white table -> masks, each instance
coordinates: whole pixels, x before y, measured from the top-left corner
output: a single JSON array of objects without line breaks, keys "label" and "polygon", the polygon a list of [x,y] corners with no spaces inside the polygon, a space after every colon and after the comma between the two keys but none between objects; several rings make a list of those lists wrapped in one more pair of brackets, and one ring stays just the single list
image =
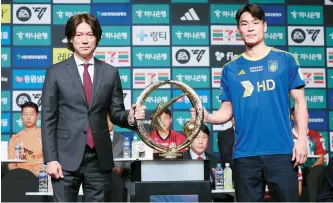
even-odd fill
[{"label": "white table", "polygon": [[[53,192],[26,192],[25,195],[34,196],[53,196]],[[79,195],[83,195],[83,192],[81,191],[80,190]]]},{"label": "white table", "polygon": [[117,162],[128,162],[138,160],[152,160],[154,159],[144,158],[115,158],[114,161]]},{"label": "white table", "polygon": [[235,190],[233,189],[228,189],[224,190],[213,190],[210,192],[215,193],[219,193],[228,194],[234,196],[235,194]]},{"label": "white table", "polygon": [[26,160],[21,160],[11,159],[7,159],[5,160],[1,160],[1,162],[6,163],[25,163],[28,161]]}]

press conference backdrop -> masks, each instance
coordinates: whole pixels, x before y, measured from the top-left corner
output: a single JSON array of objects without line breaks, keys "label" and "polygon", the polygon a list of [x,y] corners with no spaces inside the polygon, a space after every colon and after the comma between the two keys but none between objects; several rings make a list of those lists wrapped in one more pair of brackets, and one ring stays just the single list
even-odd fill
[{"label": "press conference backdrop", "polygon": [[[80,13],[91,13],[98,17],[103,29],[102,39],[95,53],[95,57],[119,68],[123,88],[126,110],[135,102],[142,89],[153,81],[169,79],[183,81],[196,90],[206,109],[212,112],[219,108],[220,104],[218,99],[222,66],[243,52],[243,43],[236,28],[235,14],[242,4],[255,3],[264,7],[268,28],[264,38],[267,44],[292,53],[298,57],[307,86],[305,91],[310,115],[309,128],[320,131],[325,140],[325,147],[328,152],[333,152],[333,0],[154,0],[23,0],[2,0],[1,27],[1,76],[1,140],[9,140],[12,135],[23,129],[23,123],[20,117],[20,105],[26,101],[32,101],[39,104],[42,94],[41,90],[44,80],[45,70],[54,64],[71,56],[71,52],[66,49],[66,39],[64,35],[64,25],[70,16]],[[182,98],[172,105],[173,121],[173,128],[178,131],[182,131],[182,126],[190,117],[189,109],[190,105],[188,98]],[[152,93],[147,99],[145,105],[152,111],[160,102],[165,102],[182,93],[175,88],[166,86]],[[216,137],[218,131],[227,126],[209,126],[213,133],[209,142],[211,152],[218,152]],[[114,130],[131,135],[126,129],[117,128]],[[39,118],[38,123],[39,128],[41,123]]]}]

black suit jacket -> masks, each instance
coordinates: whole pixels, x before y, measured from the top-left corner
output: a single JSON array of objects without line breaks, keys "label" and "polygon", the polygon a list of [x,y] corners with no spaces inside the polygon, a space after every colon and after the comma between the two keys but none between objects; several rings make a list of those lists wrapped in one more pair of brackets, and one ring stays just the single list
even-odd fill
[{"label": "black suit jacket", "polygon": [[[211,180],[211,182],[214,188],[215,182],[215,177],[213,173],[212,168],[216,168],[217,164],[218,162],[219,164],[219,159],[215,156],[207,152],[205,152],[206,159],[210,160],[210,167],[209,171]],[[192,159],[191,155],[190,150],[187,150],[184,154],[184,159]]]},{"label": "black suit jacket", "polygon": [[127,118],[128,114],[125,110],[123,100],[123,94],[118,69],[95,58],[93,86],[93,93],[90,106],[88,106],[83,88],[83,85],[73,56],[57,64],[47,70],[43,87],[42,98],[42,139],[44,162],[57,161],[61,164],[63,170],[72,171],[76,171],[80,165],[85,151],[88,124],[90,124],[91,129],[101,170],[105,171],[114,168],[112,150],[112,146],[109,134],[107,122],[107,112],[110,112],[111,121],[116,125],[123,127],[130,128]]},{"label": "black suit jacket", "polygon": [[223,131],[218,132],[218,148],[219,150],[221,163],[226,164],[224,163],[229,163],[231,168],[233,167],[233,150],[235,142],[235,132],[233,127]]}]

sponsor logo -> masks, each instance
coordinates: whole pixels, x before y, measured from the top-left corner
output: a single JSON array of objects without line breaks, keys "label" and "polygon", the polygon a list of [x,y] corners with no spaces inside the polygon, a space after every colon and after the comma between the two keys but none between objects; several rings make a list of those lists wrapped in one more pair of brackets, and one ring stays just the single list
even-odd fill
[{"label": "sponsor logo", "polygon": [[10,67],[11,61],[11,48],[7,47],[1,47],[1,62],[2,68],[5,68]]},{"label": "sponsor logo", "polygon": [[328,114],[326,110],[309,110],[309,129],[326,130],[327,130],[328,122]]},{"label": "sponsor logo", "polygon": [[13,29],[13,43],[14,45],[18,45],[27,46],[25,45],[34,46],[40,46],[44,45],[46,46],[51,44],[51,31],[50,26],[14,26]]},{"label": "sponsor logo", "polygon": [[288,6],[287,11],[288,9],[288,24],[306,24],[308,25],[323,24],[323,10],[322,6],[301,6],[297,5],[299,6]]},{"label": "sponsor logo", "polygon": [[[269,80],[260,81],[262,82],[258,81],[256,84],[257,90],[258,93],[263,92],[270,91],[274,90],[276,85],[275,86],[275,81],[271,79],[267,79]],[[244,88],[243,98],[251,96],[255,88],[252,83],[248,80],[246,81],[241,81],[241,83]]]},{"label": "sponsor logo", "polygon": [[172,47],[173,57],[172,62],[174,66],[209,66],[209,48],[207,47]]},{"label": "sponsor logo", "polygon": [[133,41],[133,45],[170,45],[170,37],[169,39],[170,33],[169,26],[133,26],[133,33],[132,37]]},{"label": "sponsor logo", "polygon": [[318,47],[309,47],[305,48],[299,47],[290,47],[288,51],[295,55],[302,67],[309,66],[314,67],[321,66],[325,66],[325,52],[324,48]]},{"label": "sponsor logo", "polygon": [[45,70],[13,70],[13,88],[16,89],[41,89],[43,85],[45,77]]},{"label": "sponsor logo", "polygon": [[1,23],[11,23],[11,5],[9,4],[1,4]]},{"label": "sponsor logo", "polygon": [[209,37],[208,31],[208,27],[206,26],[173,26],[172,29],[173,36],[172,39],[172,44],[175,45],[208,45],[209,43],[208,37]]},{"label": "sponsor logo", "polygon": [[242,69],[243,70],[239,71],[238,76],[241,75],[245,75],[246,74],[244,70]]},{"label": "sponsor logo", "polygon": [[131,44],[130,39],[131,41],[130,37],[131,35],[130,26],[102,26],[103,33],[102,34],[102,38],[100,42],[99,41],[99,45],[108,45],[112,46],[123,45],[127,45],[129,46]]},{"label": "sponsor logo", "polygon": [[1,44],[4,45],[9,45],[11,40],[11,31],[10,26],[8,26],[2,25],[1,28]]},{"label": "sponsor logo", "polygon": [[94,54],[96,58],[100,60],[116,67],[129,67],[131,63],[130,60],[130,47],[99,47],[95,50]]},{"label": "sponsor logo", "polygon": [[232,24],[236,24],[235,16],[237,12],[241,5],[225,4],[211,4],[211,23],[215,23]]},{"label": "sponsor logo", "polygon": [[1,111],[10,111],[10,107],[11,95],[10,91],[1,91]]},{"label": "sponsor logo", "polygon": [[[156,90],[155,90],[146,98],[145,102],[146,110],[155,110],[157,106],[161,103],[165,103],[171,100],[171,91],[167,89],[160,90],[158,89]],[[133,97],[132,97],[134,102],[137,101],[138,96],[141,94],[142,90],[133,90]]]},{"label": "sponsor logo", "polygon": [[[210,109],[211,98],[210,91],[208,90],[197,90],[196,92],[198,95],[203,105],[206,109]],[[174,109],[188,109],[192,107],[192,105],[190,99],[186,96],[184,96],[179,99],[173,104]],[[182,94],[183,94],[183,92],[179,90],[174,90],[173,93],[173,97],[176,97]]]},{"label": "sponsor logo", "polygon": [[1,72],[1,89],[3,90],[7,90],[11,88],[11,75],[12,71],[10,70],[2,69]]},{"label": "sponsor logo", "polygon": [[323,27],[300,27],[288,26],[288,39],[289,45],[295,45],[312,46],[310,45],[319,46],[323,46],[324,44],[324,32]]},{"label": "sponsor logo", "polygon": [[125,24],[129,25],[131,20],[130,7],[131,9],[130,4],[112,4],[112,6],[105,5],[101,4],[93,4],[92,7],[92,14],[93,14],[98,18],[100,23],[105,25],[116,24]]},{"label": "sponsor logo", "polygon": [[208,74],[209,70],[210,69],[204,68],[196,69],[180,68],[176,68],[178,69],[174,69],[173,72],[172,76],[173,80],[177,80],[185,83],[191,87],[194,88],[209,88],[210,86],[210,78]]},{"label": "sponsor logo", "polygon": [[51,49],[49,48],[18,48],[14,47],[13,50],[13,54],[14,58],[13,63],[14,61],[14,66],[19,67],[41,67],[45,68],[50,66],[51,62]]},{"label": "sponsor logo", "polygon": [[170,48],[168,47],[133,47],[133,65],[136,66],[140,66],[149,67],[154,66],[152,67],[165,66],[170,66]]},{"label": "sponsor logo", "polygon": [[211,28],[211,44],[214,45],[243,45],[244,43],[237,29],[237,26],[228,26],[212,25]]},{"label": "sponsor logo", "polygon": [[6,132],[10,132],[10,113],[1,113],[1,131],[2,133]]},{"label": "sponsor logo", "polygon": [[118,69],[122,85],[123,88],[131,88],[131,69],[127,69],[121,68],[122,69]]},{"label": "sponsor logo", "polygon": [[55,64],[64,60],[67,59],[72,56],[73,52],[72,52],[66,48],[53,48],[53,64]]},{"label": "sponsor logo", "polygon": [[221,82],[221,78],[222,70],[224,68],[212,68],[212,87],[215,88],[219,88],[221,87],[220,82]]},{"label": "sponsor logo", "polygon": [[51,6],[48,4],[13,4],[13,23],[16,24],[50,24],[51,22]]},{"label": "sponsor logo", "polygon": [[286,17],[285,10],[285,6],[281,5],[273,5],[275,6],[267,5],[263,5],[265,6],[261,6],[265,12],[265,21],[270,25],[285,25]]},{"label": "sponsor logo", "polygon": [[39,110],[41,110],[41,103],[42,91],[13,91],[13,111],[21,111],[21,105],[22,105],[27,102],[32,102],[36,103],[39,107]]},{"label": "sponsor logo", "polygon": [[[140,88],[144,88],[148,85],[155,82],[160,81],[169,80],[170,78],[170,69],[133,69],[133,88],[137,89]],[[170,85],[165,85],[160,88],[170,88]]]},{"label": "sponsor logo", "polygon": [[[72,16],[78,14],[87,13],[91,13],[90,10],[90,5],[79,5],[81,6],[73,5],[54,5],[52,6],[53,10],[53,24],[66,24],[67,20]],[[105,24],[103,23],[99,22],[102,24]]]},{"label": "sponsor logo", "polygon": [[163,4],[133,4],[132,9],[133,24],[168,24],[169,22],[169,5]]},{"label": "sponsor logo", "polygon": [[327,67],[333,67],[333,48],[327,48]]},{"label": "sponsor logo", "polygon": [[180,20],[183,21],[200,21],[200,19],[196,12],[193,8],[190,8],[189,11],[184,14],[184,16],[180,17]]},{"label": "sponsor logo", "polygon": [[326,69],[320,68],[304,68],[303,70],[302,68],[303,77],[307,88],[324,88],[326,87],[325,70]]}]

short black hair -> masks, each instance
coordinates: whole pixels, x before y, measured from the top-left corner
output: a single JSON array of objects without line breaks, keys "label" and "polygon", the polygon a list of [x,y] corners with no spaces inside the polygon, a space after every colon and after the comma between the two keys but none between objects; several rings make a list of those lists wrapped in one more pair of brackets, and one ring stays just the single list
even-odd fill
[{"label": "short black hair", "polygon": [[73,45],[71,41],[73,37],[74,37],[76,33],[76,29],[78,25],[84,22],[90,25],[91,28],[93,33],[96,38],[96,48],[102,36],[102,29],[100,24],[98,20],[94,15],[85,13],[81,13],[83,14],[78,14],[70,17],[67,21],[65,28],[65,33],[68,43],[67,42],[67,47],[70,51],[74,52],[75,50]]},{"label": "short black hair", "polygon": [[210,131],[208,127],[204,124],[202,124],[200,128],[200,130],[209,136],[210,136]]},{"label": "short black hair", "polygon": [[170,118],[172,118],[171,113],[172,112],[168,109],[167,109],[163,112],[166,114],[170,116]]},{"label": "short black hair", "polygon": [[265,21],[265,14],[263,9],[259,6],[255,4],[246,4],[238,10],[235,16],[236,22],[237,20],[237,25],[239,25],[239,21],[242,14],[246,12],[248,12],[255,18],[259,20],[263,20],[264,23]]},{"label": "short black hair", "polygon": [[293,106],[290,111],[290,114],[294,114],[295,110],[294,106]]},{"label": "short black hair", "polygon": [[37,114],[39,113],[38,109],[38,105],[36,103],[29,101],[27,102],[25,102],[25,103],[21,105],[21,114],[23,111],[23,109],[29,107],[34,108]]}]

